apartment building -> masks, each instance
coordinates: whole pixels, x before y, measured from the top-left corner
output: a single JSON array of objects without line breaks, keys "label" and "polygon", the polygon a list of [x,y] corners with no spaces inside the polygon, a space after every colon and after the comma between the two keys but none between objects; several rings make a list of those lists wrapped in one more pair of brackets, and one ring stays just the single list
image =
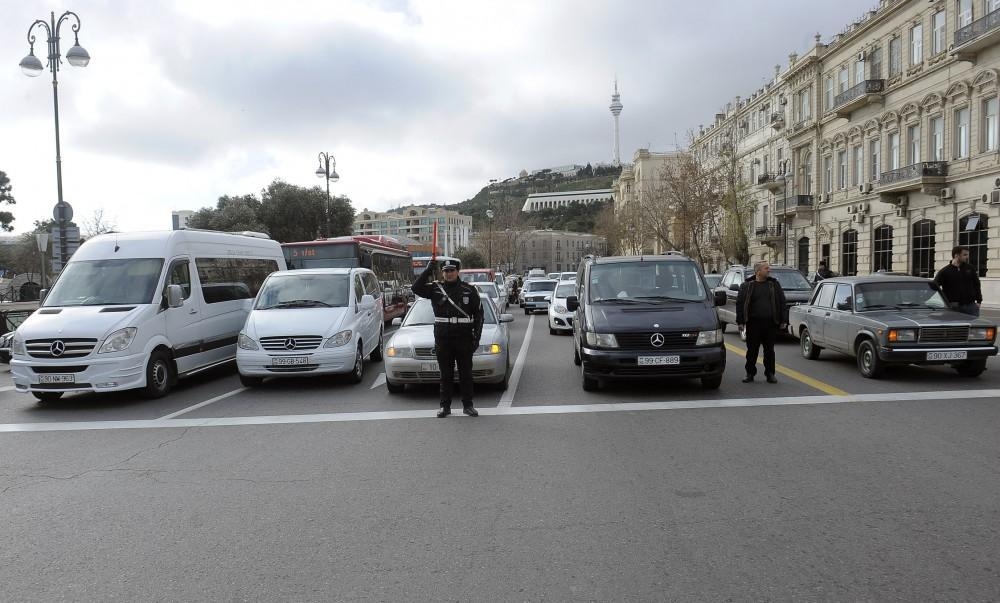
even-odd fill
[{"label": "apartment building", "polygon": [[439,252],[445,255],[453,254],[459,248],[469,246],[472,227],[472,218],[440,206],[409,206],[386,212],[371,212],[366,209],[357,213],[352,232],[357,235],[382,235],[404,237],[418,241],[420,248],[429,250],[432,243],[434,223],[437,224],[438,234],[437,243]]},{"label": "apartment building", "polygon": [[635,255],[659,253],[663,252],[658,241],[644,226],[644,222],[640,208],[647,200],[648,196],[656,193],[657,189],[663,186],[662,172],[669,163],[680,156],[680,152],[655,152],[645,148],[639,148],[634,154],[631,163],[624,164],[619,177],[614,180],[611,191],[615,205],[615,213],[618,221],[637,231],[634,236],[628,236],[622,241],[624,253]]},{"label": "apartment building", "polygon": [[968,245],[988,300],[1000,301],[1000,109],[1000,0],[883,0],[877,7],[824,44],[818,35],[814,46],[801,56],[792,53],[785,69],[778,68],[774,80],[745,99],[736,98],[710,127],[701,129],[691,150],[703,158],[717,157],[728,144],[756,198],[757,209],[752,226],[752,258],[779,261],[810,271],[823,259],[841,274],[862,274],[883,270],[928,276],[949,261],[952,245]]},{"label": "apartment building", "polygon": [[515,270],[521,274],[531,268],[541,268],[547,272],[576,271],[582,258],[588,255],[605,255],[607,251],[607,243],[604,237],[588,233],[571,232],[546,229],[528,231],[518,241],[519,249]]}]

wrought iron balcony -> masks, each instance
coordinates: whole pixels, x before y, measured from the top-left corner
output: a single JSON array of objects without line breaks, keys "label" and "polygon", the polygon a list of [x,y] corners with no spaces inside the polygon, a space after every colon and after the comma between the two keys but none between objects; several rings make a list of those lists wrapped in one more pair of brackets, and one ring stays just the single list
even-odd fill
[{"label": "wrought iron balcony", "polygon": [[849,117],[853,111],[870,103],[881,102],[885,88],[885,79],[873,79],[861,82],[839,94],[834,98],[833,111],[840,117]]},{"label": "wrought iron balcony", "polygon": [[[775,213],[781,215],[789,216],[798,214],[805,215],[811,215],[813,209],[814,199],[812,195],[792,195],[786,199],[778,198],[775,199]],[[778,204],[779,199],[784,206]]]},{"label": "wrought iron balcony", "polygon": [[956,31],[954,35],[954,47],[950,54],[957,56],[961,59],[974,61],[977,53],[982,50],[997,43],[1000,39],[1000,10],[994,10],[983,17]]},{"label": "wrought iron balcony", "polygon": [[783,180],[779,181],[779,174],[761,174],[757,179],[756,183],[759,190],[778,191],[782,190],[784,184]]},{"label": "wrought iron balcony", "polygon": [[756,236],[759,241],[765,244],[770,244],[784,240],[784,232],[781,224],[769,226],[761,226],[756,229]]},{"label": "wrought iron balcony", "polygon": [[947,162],[921,162],[886,172],[882,173],[878,181],[878,193],[895,193],[907,191],[919,191],[929,194],[937,194],[945,182],[947,175]]}]

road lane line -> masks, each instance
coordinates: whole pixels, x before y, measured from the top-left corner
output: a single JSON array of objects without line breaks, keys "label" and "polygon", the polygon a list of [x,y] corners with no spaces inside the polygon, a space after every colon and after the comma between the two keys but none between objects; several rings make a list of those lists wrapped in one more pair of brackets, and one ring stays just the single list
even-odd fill
[{"label": "road lane line", "polygon": [[158,421],[170,420],[187,413],[219,401],[229,398],[245,391],[249,388],[244,387],[226,393],[194,405],[156,419]]},{"label": "road lane line", "polygon": [[0,387],[0,392],[5,392],[12,391],[16,389],[16,387],[12,385],[8,386],[4,386]]},{"label": "road lane line", "polygon": [[[851,396],[848,392],[799,372],[795,370],[776,363],[776,370],[780,373],[813,388],[832,396]],[[743,357],[746,357],[746,350],[726,342],[726,348],[731,351]],[[758,359],[758,364],[762,364],[762,359]]]},{"label": "road lane line", "polygon": [[[1000,389],[905,392],[832,396],[822,395],[761,398],[712,399],[650,402],[552,406],[525,406],[501,408],[479,408],[481,416],[505,416],[679,410],[822,405],[828,404],[953,400],[965,401],[1000,397]],[[435,419],[436,409],[368,412],[352,412],[298,415],[260,416],[107,421],[0,424],[0,433],[177,428],[296,424],[375,421],[409,419]]]},{"label": "road lane line", "polygon": [[507,389],[503,394],[498,403],[497,408],[507,408],[511,407],[522,373],[533,331],[533,326],[536,314],[530,316],[525,336],[522,342]]},{"label": "road lane line", "polygon": [[386,374],[382,371],[376,378],[373,383],[370,387],[370,390],[372,390],[382,386],[386,383]]}]

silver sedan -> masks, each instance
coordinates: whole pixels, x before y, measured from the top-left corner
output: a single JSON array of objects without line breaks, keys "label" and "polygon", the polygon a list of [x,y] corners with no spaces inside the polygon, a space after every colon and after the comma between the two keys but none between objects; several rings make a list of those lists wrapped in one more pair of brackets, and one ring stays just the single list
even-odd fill
[{"label": "silver sedan", "polygon": [[[430,300],[419,297],[403,319],[395,318],[392,323],[400,327],[385,343],[384,358],[387,390],[391,393],[401,393],[407,384],[439,383],[440,373],[434,350],[434,315]],[[513,315],[499,313],[495,304],[486,295],[481,295],[484,314],[484,323],[479,347],[473,355],[473,379],[475,383],[495,384],[499,390],[507,390],[510,372],[508,323],[513,321]]]}]

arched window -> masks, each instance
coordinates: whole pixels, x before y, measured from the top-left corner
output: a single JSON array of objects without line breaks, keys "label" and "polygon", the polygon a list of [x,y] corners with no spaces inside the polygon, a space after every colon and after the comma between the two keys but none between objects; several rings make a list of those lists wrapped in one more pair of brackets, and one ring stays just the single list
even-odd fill
[{"label": "arched window", "polygon": [[922,220],[915,223],[912,228],[912,239],[911,243],[912,253],[912,275],[923,277],[932,277],[934,273],[935,229],[935,222],[931,220]]},{"label": "arched window", "polygon": [[892,270],[893,230],[892,226],[884,225],[875,229],[874,234],[873,267],[873,271],[883,270],[888,271]]},{"label": "arched window", "polygon": [[971,214],[960,219],[959,226],[959,245],[969,248],[969,264],[976,269],[979,277],[986,277],[987,267],[988,216],[984,214]]},{"label": "arched window", "polygon": [[852,229],[844,232],[842,235],[841,258],[841,272],[843,276],[853,276],[857,274],[857,257],[858,235],[857,231]]},{"label": "arched window", "polygon": [[797,265],[798,270],[804,274],[808,273],[809,265],[809,252],[810,242],[808,237],[803,237],[798,240]]}]

